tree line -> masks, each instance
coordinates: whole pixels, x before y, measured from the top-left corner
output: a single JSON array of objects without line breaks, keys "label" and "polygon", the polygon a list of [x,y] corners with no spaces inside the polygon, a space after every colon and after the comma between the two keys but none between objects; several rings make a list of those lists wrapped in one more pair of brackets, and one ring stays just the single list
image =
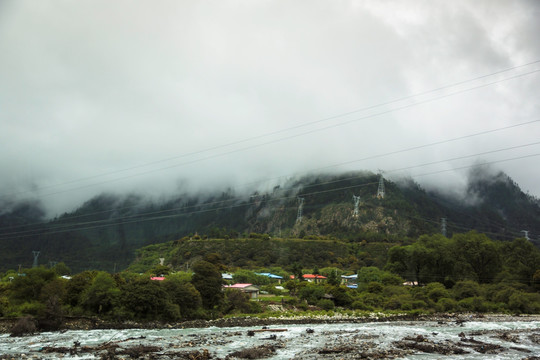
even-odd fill
[{"label": "tree line", "polygon": [[[70,269],[62,262],[51,268],[40,267],[22,270],[20,274],[13,270],[0,274],[0,317],[32,316],[40,320],[41,328],[52,329],[60,327],[65,316],[91,316],[118,321],[177,321],[193,319],[209,319],[237,313],[258,313],[266,311],[265,301],[250,301],[249,296],[239,291],[223,289],[222,272],[234,272],[234,281],[259,285],[262,291],[275,296],[269,301],[277,301],[287,309],[335,310],[335,308],[368,311],[454,312],[459,311],[529,313],[540,313],[540,251],[524,238],[509,242],[493,241],[484,234],[470,232],[449,238],[439,235],[421,236],[416,242],[392,246],[388,251],[386,264],[382,266],[362,266],[355,270],[334,266],[308,268],[299,260],[284,266],[274,266],[255,269],[232,267],[223,262],[224,257],[210,251],[193,263],[187,271],[179,271],[179,267],[156,265],[143,273],[128,271],[112,274],[101,271],[84,271],[67,278]],[[284,277],[283,288],[276,288],[276,283],[255,272],[272,272]],[[327,278],[324,283],[313,283],[301,280],[304,273],[322,274]],[[341,275],[357,274],[357,288],[350,288],[341,283]],[[166,275],[163,281],[151,280],[156,275]],[[405,281],[410,281],[411,286],[404,286]],[[270,239],[257,239],[264,243]]]}]

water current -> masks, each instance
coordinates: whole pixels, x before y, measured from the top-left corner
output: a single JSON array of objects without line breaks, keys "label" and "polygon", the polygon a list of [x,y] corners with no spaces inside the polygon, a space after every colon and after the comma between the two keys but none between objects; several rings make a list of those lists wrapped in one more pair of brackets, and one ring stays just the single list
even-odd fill
[{"label": "water current", "polygon": [[[354,354],[373,354],[370,358],[427,359],[523,359],[540,355],[540,321],[477,321],[471,320],[463,323],[430,321],[405,321],[358,323],[344,323],[301,325],[272,325],[271,330],[282,329],[287,331],[259,331],[249,334],[248,330],[260,330],[260,327],[250,327],[167,329],[144,330],[140,329],[118,330],[73,330],[62,332],[46,332],[24,337],[11,337],[7,334],[0,334],[0,359],[18,358],[53,359],[101,359],[101,353],[96,349],[103,344],[115,344],[122,349],[140,345],[160,347],[155,357],[160,359],[177,358],[179,353],[208,350],[213,359],[222,359],[236,351],[264,346],[274,348],[268,359],[339,359],[358,358]],[[445,354],[440,351],[433,353],[425,352],[414,346],[408,349],[401,347],[402,343],[420,344],[463,349],[467,354]],[[92,348],[96,351],[71,353],[59,348],[74,348],[74,342],[80,343],[79,348]],[[60,352],[47,352],[43,350],[57,348]],[[387,353],[397,349],[402,352]],[[120,358],[130,359],[129,355]]]}]

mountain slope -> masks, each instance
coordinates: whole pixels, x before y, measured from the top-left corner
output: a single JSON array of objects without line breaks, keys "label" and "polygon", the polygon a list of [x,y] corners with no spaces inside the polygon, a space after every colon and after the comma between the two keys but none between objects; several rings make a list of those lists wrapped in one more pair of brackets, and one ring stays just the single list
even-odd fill
[{"label": "mountain slope", "polygon": [[[229,238],[246,237],[251,233],[266,233],[272,236],[302,238],[312,235],[323,235],[351,241],[396,241],[441,231],[441,218],[447,218],[447,235],[473,229],[487,233],[490,237],[509,240],[519,236],[522,229],[529,230],[529,235],[536,238],[540,232],[540,208],[538,200],[523,193],[509,177],[502,173],[487,175],[481,172],[471,174],[466,201],[434,191],[427,192],[412,181],[393,182],[385,180],[385,198],[376,197],[380,178],[372,173],[356,172],[336,175],[316,174],[290,180],[268,192],[243,195],[230,190],[211,194],[183,194],[161,202],[152,201],[137,195],[119,196],[104,194],[91,199],[73,212],[43,223],[43,214],[37,204],[22,205],[0,215],[0,262],[3,270],[32,264],[32,250],[40,251],[40,263],[45,264],[51,261],[63,261],[75,271],[93,268],[111,271],[123,269],[133,260],[135,248],[177,239],[196,233],[214,238]],[[361,197],[356,215],[353,195]],[[300,199],[304,200],[300,213]]]}]

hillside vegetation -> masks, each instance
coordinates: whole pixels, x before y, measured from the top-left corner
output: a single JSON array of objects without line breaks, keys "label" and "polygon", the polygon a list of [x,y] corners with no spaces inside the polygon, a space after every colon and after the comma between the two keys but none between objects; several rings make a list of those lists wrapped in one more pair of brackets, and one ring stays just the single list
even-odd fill
[{"label": "hillside vegetation", "polygon": [[[335,175],[317,174],[287,181],[268,192],[256,192],[246,195],[229,190],[218,193],[199,194],[187,193],[159,202],[150,200],[136,194],[125,196],[103,194],[91,199],[72,212],[63,214],[47,222],[38,202],[29,202],[12,205],[0,214],[0,270],[32,265],[32,251],[40,251],[39,264],[63,261],[76,271],[91,269],[117,271],[126,268],[135,258],[135,250],[144,246],[192,237],[237,239],[239,246],[250,238],[251,233],[265,234],[272,238],[304,240],[329,239],[349,244],[335,254],[345,252],[358,253],[358,249],[351,250],[352,244],[366,243],[378,247],[410,242],[422,235],[441,233],[441,218],[447,218],[447,235],[472,230],[488,234],[491,238],[510,241],[524,235],[519,231],[527,229],[534,243],[540,232],[540,207],[537,200],[526,194],[505,174],[486,174],[479,170],[471,174],[465,200],[450,196],[445,192],[427,192],[411,180],[395,182],[385,179],[385,198],[376,197],[379,179],[376,174],[359,172]],[[384,257],[369,253],[359,261],[379,266],[385,261]],[[353,195],[360,196],[358,214],[354,213]],[[304,198],[301,221],[297,221],[300,198]],[[276,259],[277,263],[287,261],[282,256]]]}]

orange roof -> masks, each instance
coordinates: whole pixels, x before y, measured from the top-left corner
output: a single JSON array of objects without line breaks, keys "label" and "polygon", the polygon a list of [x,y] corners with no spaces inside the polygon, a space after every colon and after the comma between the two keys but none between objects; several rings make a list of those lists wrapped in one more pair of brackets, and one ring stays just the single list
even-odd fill
[{"label": "orange roof", "polygon": [[165,280],[165,277],[152,277],[149,279],[157,281],[161,281]]},{"label": "orange roof", "polygon": [[[321,275],[309,274],[303,274],[302,278],[303,277],[305,279],[326,279],[327,277]],[[294,275],[290,275],[291,280],[292,279],[295,279],[295,277]]]},{"label": "orange roof", "polygon": [[303,277],[305,279],[326,279],[326,277],[321,275],[315,274],[304,274]]}]

